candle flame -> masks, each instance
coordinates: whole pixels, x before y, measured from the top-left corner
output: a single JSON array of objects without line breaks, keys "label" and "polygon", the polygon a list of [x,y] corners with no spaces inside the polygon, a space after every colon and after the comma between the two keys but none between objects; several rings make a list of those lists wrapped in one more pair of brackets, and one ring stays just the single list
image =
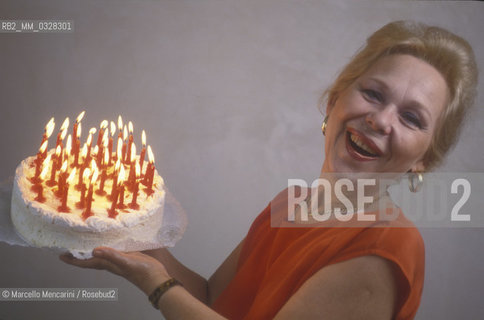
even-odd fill
[{"label": "candle flame", "polygon": [[48,142],[48,140],[47,140],[43,142],[39,149],[39,151],[40,153],[44,153],[47,148]]},{"label": "candle flame", "polygon": [[54,118],[51,118],[47,124],[45,128],[45,132],[48,139],[50,137],[55,127],[55,125]]},{"label": "candle flame", "polygon": [[87,139],[86,143],[87,145],[91,145],[92,143],[92,133],[90,132]]},{"label": "candle flame", "polygon": [[109,151],[107,147],[104,147],[104,164],[108,164],[109,160]]},{"label": "candle flame", "polygon": [[97,144],[92,150],[92,154],[95,156],[98,154],[99,150],[99,148]]},{"label": "candle flame", "polygon": [[46,177],[48,172],[49,167],[49,163],[46,163],[46,164],[41,172],[39,176],[41,180],[45,180]]},{"label": "candle flame", "polygon": [[69,175],[66,181],[67,185],[68,184],[72,183],[75,177],[76,173],[76,168],[74,168]]},{"label": "candle flame", "polygon": [[67,160],[65,160],[62,165],[61,170],[62,173],[65,173],[67,169]]},{"label": "candle flame", "polygon": [[125,175],[126,177],[124,166],[121,166],[118,178],[118,184],[121,185],[125,180]]},{"label": "candle flame", "polygon": [[118,158],[115,165],[115,171],[118,172],[120,168],[121,164],[120,163],[120,159]]},{"label": "candle flame", "polygon": [[72,148],[72,136],[69,134],[67,138],[66,148],[66,152],[69,156],[70,155]]},{"label": "candle flame", "polygon": [[85,112],[86,111],[82,111],[78,116],[76,120],[77,124],[78,123],[83,119]]},{"label": "candle flame", "polygon": [[146,145],[146,134],[144,129],[142,132],[142,144],[144,148]]},{"label": "candle flame", "polygon": [[150,146],[148,146],[148,154],[149,162],[152,164],[154,164],[155,160],[152,150]]},{"label": "candle flame", "polygon": [[103,120],[100,125],[101,130],[102,129],[106,129],[108,126],[108,122],[107,120]]},{"label": "candle flame", "polygon": [[133,125],[131,121],[129,121],[128,126],[129,133],[132,134],[133,132]]},{"label": "candle flame", "polygon": [[91,170],[90,168],[86,168],[83,172],[83,173],[82,177],[83,181],[87,180],[91,174]]},{"label": "candle flame", "polygon": [[56,147],[55,153],[56,157],[59,157],[61,152],[61,148],[60,145]]},{"label": "candle flame", "polygon": [[116,131],[116,125],[113,120],[112,122],[111,120],[110,125],[110,132],[112,137],[115,133]]},{"label": "candle flame", "polygon": [[69,117],[66,117],[61,127],[61,130],[67,130],[69,126],[70,122]]},{"label": "candle flame", "polygon": [[121,138],[118,138],[117,147],[117,158],[120,159],[121,159],[122,155],[122,148],[123,142]]},{"label": "candle flame", "polygon": [[88,147],[86,143],[83,146],[81,153],[81,157],[85,159],[87,157]]},{"label": "candle flame", "polygon": [[63,141],[67,133],[67,129],[62,129],[61,132],[61,138]]},{"label": "candle flame", "polygon": [[131,162],[136,160],[136,148],[135,143],[132,143],[130,158],[130,162]]},{"label": "candle flame", "polygon": [[119,115],[118,118],[118,129],[121,131],[123,127],[123,121],[121,115]]},{"label": "candle flame", "polygon": [[93,158],[91,161],[91,166],[92,170],[97,170],[98,168],[95,160]]},{"label": "candle flame", "polygon": [[102,138],[102,143],[104,147],[107,147],[108,145],[108,134],[109,134],[108,130],[105,130]]},{"label": "candle flame", "polygon": [[42,163],[42,165],[45,169],[47,166],[47,169],[49,165],[51,160],[51,154],[49,154]]},{"label": "candle flame", "polygon": [[77,138],[79,139],[81,136],[82,128],[82,124],[80,123],[78,124],[77,133]]},{"label": "candle flame", "polygon": [[140,173],[141,171],[139,162],[136,162],[135,165],[136,178],[137,180],[140,176]]},{"label": "candle flame", "polygon": [[128,135],[127,130],[126,124],[123,129],[123,140],[126,140]]},{"label": "candle flame", "polygon": [[91,184],[93,184],[97,181],[99,173],[98,169],[96,168],[95,167],[94,172],[91,178]]},{"label": "candle flame", "polygon": [[97,131],[97,129],[93,127],[89,130],[89,134],[90,134],[94,135]]},{"label": "candle flame", "polygon": [[64,140],[65,136],[66,136],[69,125],[69,117],[66,117],[62,125],[60,131],[61,129],[61,139]]}]

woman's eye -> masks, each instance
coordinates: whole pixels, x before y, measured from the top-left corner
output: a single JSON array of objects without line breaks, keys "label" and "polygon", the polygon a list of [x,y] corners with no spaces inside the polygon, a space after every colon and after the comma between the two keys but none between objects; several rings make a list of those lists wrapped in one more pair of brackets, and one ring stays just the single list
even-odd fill
[{"label": "woman's eye", "polygon": [[363,89],[362,91],[365,97],[370,100],[380,102],[382,102],[383,98],[381,94],[377,91],[370,89]]},{"label": "woman's eye", "polygon": [[418,127],[418,128],[422,128],[422,125],[418,117],[414,113],[410,112],[404,112],[402,116],[404,119],[406,121],[412,125]]}]

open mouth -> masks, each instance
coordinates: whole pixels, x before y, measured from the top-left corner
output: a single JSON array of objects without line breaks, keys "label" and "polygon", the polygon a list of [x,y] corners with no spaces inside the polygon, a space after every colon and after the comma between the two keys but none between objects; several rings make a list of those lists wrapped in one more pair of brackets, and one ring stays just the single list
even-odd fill
[{"label": "open mouth", "polygon": [[350,147],[359,155],[365,158],[377,158],[380,156],[374,151],[357,136],[348,131],[346,132],[347,136],[347,142]]}]

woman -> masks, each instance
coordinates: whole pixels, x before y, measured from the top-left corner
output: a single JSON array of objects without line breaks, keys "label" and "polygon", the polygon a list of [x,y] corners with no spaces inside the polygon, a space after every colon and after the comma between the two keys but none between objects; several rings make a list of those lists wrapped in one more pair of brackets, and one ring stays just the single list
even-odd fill
[{"label": "woman", "polygon": [[[208,281],[181,264],[165,248],[146,252],[124,253],[108,248],[98,248],[93,251],[94,258],[82,261],[65,255],[60,258],[67,263],[86,268],[104,269],[124,277],[140,288],[167,319],[354,319],[412,319],[417,311],[423,287],[424,263],[423,242],[416,228],[393,228],[409,225],[403,216],[381,228],[271,228],[271,217],[287,215],[288,192],[283,190],[255,220],[246,236],[211,277]],[[438,166],[455,141],[466,110],[473,102],[477,73],[472,50],[466,41],[442,29],[409,22],[394,22],[383,27],[369,38],[366,45],[343,70],[327,93],[326,117],[322,126],[325,137],[325,157],[321,173],[322,178],[338,173],[396,173],[400,175],[411,173],[421,182],[421,174]]]}]

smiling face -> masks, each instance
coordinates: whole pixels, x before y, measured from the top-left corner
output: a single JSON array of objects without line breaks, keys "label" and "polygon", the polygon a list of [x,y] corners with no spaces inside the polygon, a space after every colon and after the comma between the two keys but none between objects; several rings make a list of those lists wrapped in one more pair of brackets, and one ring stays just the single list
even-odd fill
[{"label": "smiling face", "polygon": [[325,160],[321,172],[395,172],[404,173],[410,170],[421,172],[426,169],[422,159],[431,142],[435,127],[447,101],[448,91],[445,80],[437,70],[427,63],[413,56],[401,54],[395,54],[381,58],[347,88],[338,94],[336,100],[327,106],[328,121],[325,140]]}]

